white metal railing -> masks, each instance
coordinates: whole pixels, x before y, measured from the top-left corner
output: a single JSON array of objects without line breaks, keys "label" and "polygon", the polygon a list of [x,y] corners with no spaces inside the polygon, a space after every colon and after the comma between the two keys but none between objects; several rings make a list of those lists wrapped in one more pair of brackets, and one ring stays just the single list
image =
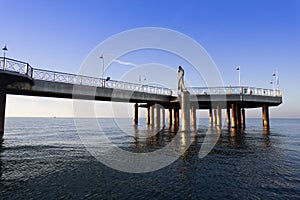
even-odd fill
[{"label": "white metal railing", "polygon": [[228,87],[191,87],[187,88],[190,93],[196,95],[217,95],[224,94],[222,95],[228,94],[226,95],[235,94],[250,95],[269,96],[274,96],[281,97],[282,95],[281,90],[268,89],[252,87],[244,86],[240,87],[236,86],[232,87],[230,86]]},{"label": "white metal railing", "polygon": [[30,77],[32,76],[32,72],[33,68],[27,63],[20,61],[8,58],[6,58],[0,57],[0,70],[3,70],[12,72],[26,75]]},{"label": "white metal railing", "polygon": [[[172,89],[159,87],[140,84],[119,81],[111,80],[107,80],[102,78],[98,78],[85,76],[66,73],[52,71],[32,68],[28,63],[8,58],[0,57],[0,70],[9,71],[21,74],[26,75],[31,78],[37,80],[41,80],[55,82],[74,84],[79,85],[83,85],[97,87],[101,87],[124,90],[144,92],[145,93],[165,95],[172,96],[177,96],[177,91]],[[281,90],[276,90],[243,86],[239,87],[234,86],[234,87],[228,86],[230,87],[191,87],[187,88],[190,93],[194,95],[217,95],[234,94],[251,95],[268,96],[272,96],[281,97],[282,95]]]},{"label": "white metal railing", "polygon": [[103,87],[108,88],[125,90],[132,91],[136,91],[154,94],[167,95],[172,95],[172,90],[167,88],[158,87],[138,84],[126,82],[111,80],[107,80],[102,78],[98,78],[85,76],[66,73],[52,71],[32,68],[29,64],[24,62],[15,60],[13,59],[0,57],[0,70],[11,71],[17,73],[26,75],[31,78],[37,80],[41,80],[55,82],[74,84],[79,85],[83,85],[97,87]]}]

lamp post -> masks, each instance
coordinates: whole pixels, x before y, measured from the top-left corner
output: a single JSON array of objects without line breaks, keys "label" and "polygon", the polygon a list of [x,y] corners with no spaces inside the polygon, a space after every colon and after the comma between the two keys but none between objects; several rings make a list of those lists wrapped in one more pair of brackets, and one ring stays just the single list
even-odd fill
[{"label": "lamp post", "polygon": [[3,52],[3,63],[4,61],[3,65],[4,63],[3,70],[7,69],[6,68],[6,51],[8,51],[7,47],[6,46],[6,45],[2,48]]},{"label": "lamp post", "polygon": [[[274,82],[273,87],[274,91],[274,95],[278,95],[276,94],[277,92],[278,89],[279,91],[279,78],[278,71],[276,71],[271,75],[273,76],[275,80],[272,82]],[[275,86],[276,84],[276,87]],[[276,92],[275,90],[276,89]]]},{"label": "lamp post", "polygon": [[6,52],[7,50],[8,52],[7,46],[6,48],[6,44],[2,49],[3,50],[3,54],[5,56],[3,56],[5,60]]},{"label": "lamp post", "polygon": [[237,70],[238,71],[238,75],[239,87],[241,86],[241,82],[240,69],[240,65],[237,65],[236,71]]},{"label": "lamp post", "polygon": [[[241,77],[240,73],[241,69],[240,71],[240,65],[237,65],[236,69],[238,72],[238,77],[239,85],[240,91],[241,89]],[[241,91],[241,92],[242,92],[243,91]]]},{"label": "lamp post", "polygon": [[139,84],[143,85],[146,80],[146,76],[144,75],[139,75]]},{"label": "lamp post", "polygon": [[101,77],[104,78],[104,68],[105,64],[104,60],[104,56],[105,55],[101,54],[100,59],[102,59],[102,72]]},{"label": "lamp post", "polygon": [[276,88],[278,91],[279,87],[279,75],[278,71],[275,71],[272,75],[274,78],[275,76],[275,83],[273,84],[276,84]]},{"label": "lamp post", "polygon": [[271,85],[272,83],[273,88],[273,92],[274,94],[272,95],[276,96],[275,89],[275,81],[271,80],[270,83]]},{"label": "lamp post", "polygon": [[140,89],[142,92],[144,83],[146,80],[146,76],[144,75],[139,75],[139,79]]}]

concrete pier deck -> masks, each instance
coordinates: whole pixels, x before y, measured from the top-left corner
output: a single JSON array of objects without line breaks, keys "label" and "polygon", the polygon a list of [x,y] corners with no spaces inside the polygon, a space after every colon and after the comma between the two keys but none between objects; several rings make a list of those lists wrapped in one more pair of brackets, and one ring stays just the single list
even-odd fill
[{"label": "concrete pier deck", "polygon": [[[258,108],[262,108],[263,127],[269,130],[269,107],[274,106],[279,106],[282,102],[282,95],[280,90],[275,90],[251,87],[246,86],[240,87],[193,87],[187,89],[190,95],[188,104],[181,105],[181,102],[185,102],[176,91],[169,88],[156,87],[152,86],[98,78],[32,68],[28,63],[7,58],[0,58],[0,133],[4,133],[5,106],[7,94],[36,96],[61,98],[84,99],[89,100],[123,102],[134,103],[134,124],[138,124],[138,111],[139,107],[146,107],[148,112],[147,123],[156,127],[160,127],[160,119],[153,119],[156,118],[165,117],[164,109],[168,109],[170,114],[168,115],[170,128],[172,125],[179,126],[179,110],[184,109],[183,122],[185,129],[189,129],[188,127],[191,122],[192,129],[196,129],[196,109],[209,109],[211,125],[215,121],[217,126],[221,126],[221,110],[226,108],[227,126],[234,128],[245,127],[245,109]],[[160,116],[160,109],[163,113]]]}]

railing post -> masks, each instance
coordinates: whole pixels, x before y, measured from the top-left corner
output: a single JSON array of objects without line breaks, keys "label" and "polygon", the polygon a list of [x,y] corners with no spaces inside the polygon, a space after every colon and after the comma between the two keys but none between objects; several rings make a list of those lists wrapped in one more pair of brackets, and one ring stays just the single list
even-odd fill
[{"label": "railing post", "polygon": [[31,69],[31,73],[30,77],[33,78],[33,73],[34,69],[32,67]]},{"label": "railing post", "polygon": [[25,66],[25,73],[28,77],[28,63],[26,63]]},{"label": "railing post", "polygon": [[3,70],[6,70],[7,59],[5,57],[4,59],[4,63]]}]

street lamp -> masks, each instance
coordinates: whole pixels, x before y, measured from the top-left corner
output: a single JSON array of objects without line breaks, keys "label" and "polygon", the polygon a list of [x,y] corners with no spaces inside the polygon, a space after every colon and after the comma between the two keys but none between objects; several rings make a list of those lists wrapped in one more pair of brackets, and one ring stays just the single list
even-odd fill
[{"label": "street lamp", "polygon": [[144,82],[147,80],[145,75],[139,75],[139,80],[140,88],[141,92],[143,90]]},{"label": "street lamp", "polygon": [[275,81],[271,80],[270,83],[271,85],[272,83],[274,95],[275,97]]},{"label": "street lamp", "polygon": [[275,83],[273,84],[276,84],[276,88],[278,91],[279,87],[279,75],[278,71],[275,71],[272,75],[274,78],[275,76]]},{"label": "street lamp", "polygon": [[240,91],[241,89],[241,77],[240,73],[241,69],[240,71],[240,65],[237,65],[236,69],[238,72],[238,76]]},{"label": "street lamp", "polygon": [[[273,85],[274,95],[278,95],[275,93],[279,92],[277,90],[279,90],[279,80],[278,71],[276,71],[271,75],[273,76],[275,80],[273,82],[275,83]],[[275,89],[275,84],[276,85],[276,92]]]},{"label": "street lamp", "polygon": [[146,80],[146,76],[144,75],[139,75],[139,84],[143,85]]},{"label": "street lamp", "polygon": [[100,59],[102,59],[102,76],[100,77],[104,78],[104,64],[105,66],[104,60],[104,56],[105,55],[101,54]]},{"label": "street lamp", "polygon": [[6,46],[6,45],[2,48],[3,52],[3,66],[4,64],[3,69],[4,71],[6,68],[6,57],[5,59],[6,55],[6,51],[8,51],[7,47]]},{"label": "street lamp", "polygon": [[5,60],[6,52],[7,51],[9,50],[7,48],[6,45],[2,48],[3,52],[3,56]]}]

